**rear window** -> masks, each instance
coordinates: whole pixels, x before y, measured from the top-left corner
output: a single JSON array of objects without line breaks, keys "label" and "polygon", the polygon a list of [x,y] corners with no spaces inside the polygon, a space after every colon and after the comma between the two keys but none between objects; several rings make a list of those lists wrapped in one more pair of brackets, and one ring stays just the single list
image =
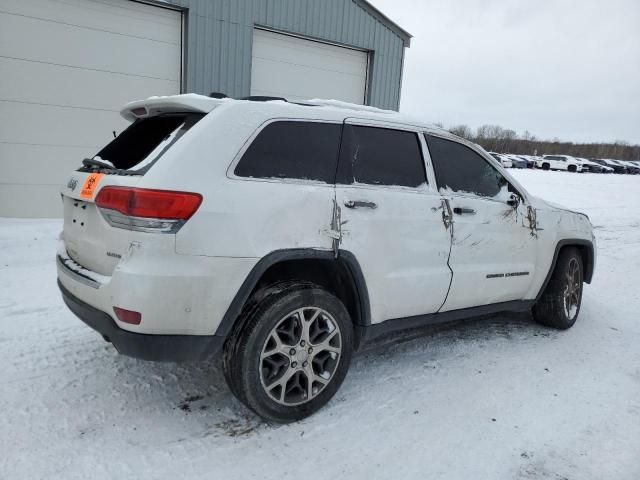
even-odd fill
[{"label": "rear window", "polygon": [[239,177],[296,179],[318,181],[333,184],[335,175],[340,141],[341,129],[341,124],[298,121],[277,121],[268,125],[258,134],[244,154],[233,172]]},{"label": "rear window", "polygon": [[115,169],[126,170],[133,170],[137,173],[144,173],[155,162],[185,133],[205,115],[198,113],[182,113],[180,114],[167,114],[136,120],[125,130],[95,155],[94,159],[110,162]]}]

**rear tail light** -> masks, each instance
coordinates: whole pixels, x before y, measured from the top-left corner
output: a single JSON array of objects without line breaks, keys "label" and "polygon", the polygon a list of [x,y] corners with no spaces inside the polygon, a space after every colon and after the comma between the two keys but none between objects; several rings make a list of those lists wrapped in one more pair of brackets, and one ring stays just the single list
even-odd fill
[{"label": "rear tail light", "polygon": [[118,319],[122,322],[137,325],[141,324],[141,313],[113,306],[113,309]]},{"label": "rear tail light", "polygon": [[174,233],[195,213],[202,201],[202,196],[196,193],[124,187],[107,186],[101,189],[96,198],[95,202],[104,217],[109,224],[115,227],[147,232]]}]

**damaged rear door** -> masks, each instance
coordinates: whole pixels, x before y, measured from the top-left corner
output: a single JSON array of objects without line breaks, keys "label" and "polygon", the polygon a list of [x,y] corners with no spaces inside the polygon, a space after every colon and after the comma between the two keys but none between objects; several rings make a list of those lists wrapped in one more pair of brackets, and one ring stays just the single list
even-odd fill
[{"label": "damaged rear door", "polygon": [[406,317],[437,312],[444,301],[452,277],[447,263],[451,239],[450,230],[443,221],[443,207],[441,197],[433,187],[433,178],[428,179],[423,154],[425,148],[423,136],[410,126],[347,118],[343,130],[336,186],[336,207],[340,209],[341,243],[340,248],[349,251],[356,256],[366,278],[373,323],[395,318]]},{"label": "damaged rear door", "polygon": [[427,134],[427,142],[439,190],[447,202],[452,212],[453,237],[449,264],[454,275],[446,301],[441,310],[446,311],[483,305],[523,299],[529,289],[535,272],[536,258],[536,234],[531,228],[525,197],[515,189],[495,167],[470,147],[447,138]]}]

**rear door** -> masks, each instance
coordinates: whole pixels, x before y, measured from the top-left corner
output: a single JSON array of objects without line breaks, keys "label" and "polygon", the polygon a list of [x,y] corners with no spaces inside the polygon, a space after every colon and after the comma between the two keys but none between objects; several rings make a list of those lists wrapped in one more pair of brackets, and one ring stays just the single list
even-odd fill
[{"label": "rear door", "polygon": [[[446,311],[523,299],[529,289],[536,267],[536,240],[529,227],[525,199],[490,162],[468,146],[446,138],[428,135],[427,140],[430,155],[440,192],[449,203],[453,216],[453,238],[449,263],[453,273],[451,287],[442,311]],[[507,203],[514,191],[519,199],[516,207]]]},{"label": "rear door", "polygon": [[412,127],[355,120],[346,120],[344,125],[336,186],[336,202],[341,211],[341,248],[355,255],[366,278],[371,310],[372,324],[391,319],[437,312],[444,301],[452,278],[447,264],[452,234],[443,221],[441,197],[434,188],[434,179],[427,175],[423,152],[425,148],[423,135]]}]

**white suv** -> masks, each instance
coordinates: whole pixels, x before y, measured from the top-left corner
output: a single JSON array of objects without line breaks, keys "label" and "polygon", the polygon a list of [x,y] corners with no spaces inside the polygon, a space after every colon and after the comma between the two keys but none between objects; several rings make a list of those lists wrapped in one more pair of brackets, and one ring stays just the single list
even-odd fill
[{"label": "white suv", "polygon": [[543,157],[537,161],[536,167],[546,170],[562,170],[572,172],[582,172],[582,162],[571,156],[565,155],[543,155]]},{"label": "white suv", "polygon": [[580,308],[583,282],[591,282],[597,250],[588,217],[545,202],[531,195],[481,148],[447,132],[388,111],[316,99],[303,105],[285,102],[219,99],[192,94],[148,99],[127,104],[121,114],[133,124],[74,172],[61,189],[65,220],[57,254],[59,285],[68,308],[124,354],[148,360],[199,360],[221,354],[227,382],[238,399],[269,421],[290,422],[312,414],[333,396],[345,377],[353,352],[388,335],[432,324],[503,311],[533,311],[534,318],[545,325],[564,329],[573,326]]}]

